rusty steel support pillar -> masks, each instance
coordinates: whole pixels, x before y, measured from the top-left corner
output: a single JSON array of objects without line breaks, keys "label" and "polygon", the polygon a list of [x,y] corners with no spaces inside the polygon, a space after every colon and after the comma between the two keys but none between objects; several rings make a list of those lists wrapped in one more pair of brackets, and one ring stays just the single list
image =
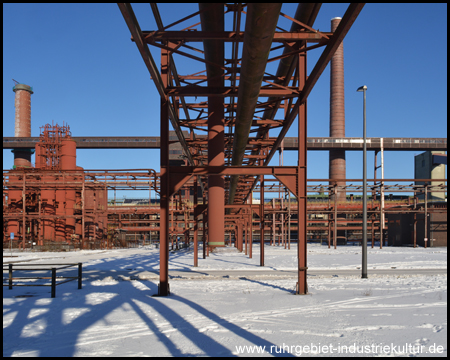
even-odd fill
[{"label": "rusty steel support pillar", "polygon": [[271,231],[272,237],[269,242],[270,245],[273,246],[275,245],[276,234],[275,233],[276,228],[275,225],[275,200],[276,199],[272,198],[272,218]]},{"label": "rusty steel support pillar", "polygon": [[334,187],[334,195],[335,193],[334,200],[334,206],[333,225],[333,229],[334,227],[333,234],[333,241],[334,249],[336,249],[337,245],[337,201],[338,197],[337,192],[337,184],[335,184]]},{"label": "rusty steel support pillar", "polygon": [[[182,205],[181,209],[183,212],[184,228],[183,229],[184,241],[184,245],[185,247],[189,245],[189,241],[188,222],[188,214],[189,214],[187,206],[188,206],[187,202],[186,201],[187,188],[185,187],[184,189],[185,193],[184,197],[182,201]],[[180,198],[181,196],[181,191],[183,190],[180,190]]]},{"label": "rusty steel support pillar", "polygon": [[[204,210],[202,214],[202,242],[203,247],[202,249],[203,253],[202,255],[204,260],[206,257],[206,210]],[[203,193],[203,204],[205,204],[205,197]]]},{"label": "rusty steel support pillar", "polygon": [[169,245],[169,200],[170,196],[169,191],[169,131],[168,104],[168,99],[161,99],[161,143],[160,152],[161,166],[160,173],[161,177],[160,186],[160,281],[158,287],[158,295],[163,296],[167,296],[170,292],[169,288],[168,275]]},{"label": "rusty steel support pillar", "polygon": [[244,250],[245,228],[245,220],[243,219],[242,218],[240,222],[241,226],[241,252],[245,251]]},{"label": "rusty steel support pillar", "polygon": [[[168,98],[161,97],[160,124],[160,177],[161,175],[160,184],[160,281],[158,285],[158,296],[167,296],[170,294],[168,273],[169,251],[169,203],[170,199],[169,178],[170,180],[169,165],[169,103]],[[168,60],[169,56],[167,50],[161,50],[161,69],[162,79],[164,86],[168,85],[169,70],[168,72],[169,62]]]},{"label": "rusty steel support pillar", "polygon": [[242,252],[243,250],[243,225],[242,221],[239,221],[239,225],[238,230],[239,228],[240,243],[240,247],[239,251]]},{"label": "rusty steel support pillar", "polygon": [[288,192],[288,197],[289,195],[288,202],[288,230],[287,228],[288,234],[288,250],[290,250],[291,231],[291,200],[290,192]]},{"label": "rusty steel support pillar", "polygon": [[239,252],[242,252],[243,248],[243,232],[242,225],[241,221],[238,220],[236,224],[236,229],[237,235],[236,237],[238,241],[238,248]]},{"label": "rusty steel support pillar", "polygon": [[374,215],[371,215],[371,247],[374,248]]},{"label": "rusty steel support pillar", "polygon": [[238,229],[238,225],[235,221],[234,230],[235,237],[236,247],[238,251],[240,250],[239,235]]},{"label": "rusty steel support pillar", "polygon": [[39,215],[38,221],[39,225],[38,240],[38,245],[41,246],[43,245],[43,223],[41,215],[41,210],[42,208],[41,201],[39,198],[38,207],[38,217]]},{"label": "rusty steel support pillar", "polygon": [[[296,288],[296,294],[300,295],[307,294],[307,234],[307,147],[307,106],[306,101],[300,105],[298,115],[299,124],[298,127],[298,175],[297,184],[298,206],[298,280]],[[306,81],[307,68],[306,67],[306,52],[299,54],[298,72],[299,76],[299,90],[302,90]]]},{"label": "rusty steel support pillar", "polygon": [[327,236],[328,246],[329,250],[331,247],[331,227],[330,216],[331,214],[330,213],[326,216],[328,217],[327,221],[328,219],[328,232]]},{"label": "rusty steel support pillar", "polygon": [[26,236],[26,174],[24,171],[23,178],[22,197],[22,250],[25,250]]},{"label": "rusty steel support pillar", "polygon": [[82,179],[82,190],[81,194],[82,210],[82,217],[81,221],[82,225],[82,234],[81,249],[84,249],[85,245],[86,221],[85,219],[86,215],[86,210],[85,206],[86,198],[85,179],[85,178],[84,174],[81,175]]},{"label": "rusty steel support pillar", "polygon": [[248,235],[249,231],[248,226],[247,215],[245,212],[244,219],[245,239],[245,255],[247,255],[248,251]]},{"label": "rusty steel support pillar", "polygon": [[198,201],[197,197],[198,195],[198,191],[197,176],[194,176],[194,206],[194,267],[198,267]]},{"label": "rusty steel support pillar", "polygon": [[424,247],[427,248],[428,232],[428,222],[427,215],[428,217],[427,204],[427,195],[428,197],[427,190],[428,185],[426,182],[424,188],[425,193],[424,200]]},{"label": "rusty steel support pillar", "polygon": [[264,175],[261,175],[260,178],[260,266],[264,266],[264,236],[265,231],[264,210]]},{"label": "rusty steel support pillar", "polygon": [[249,257],[251,260],[252,256],[252,251],[253,233],[253,211],[250,207],[250,227],[249,244]]},{"label": "rusty steel support pillar", "polygon": [[175,220],[174,215],[174,196],[171,196],[169,202],[169,213],[168,211],[169,218],[168,223],[169,221],[169,229],[168,238],[170,239],[171,243],[171,250],[174,250],[174,238],[175,228],[174,224]]},{"label": "rusty steel support pillar", "polygon": [[206,234],[205,238],[206,256],[210,257],[209,256],[209,252],[210,248],[208,244],[209,242],[209,215],[207,210],[206,212],[205,223],[206,229],[205,227]]},{"label": "rusty steel support pillar", "polygon": [[414,217],[413,232],[413,247],[416,248],[417,240],[417,213],[414,213]]},{"label": "rusty steel support pillar", "polygon": [[[280,206],[281,206],[281,239],[281,245],[286,245],[285,242],[284,225],[284,219],[283,206],[284,206],[283,202],[283,198],[281,198],[281,202]],[[286,246],[285,247],[286,249]]]}]

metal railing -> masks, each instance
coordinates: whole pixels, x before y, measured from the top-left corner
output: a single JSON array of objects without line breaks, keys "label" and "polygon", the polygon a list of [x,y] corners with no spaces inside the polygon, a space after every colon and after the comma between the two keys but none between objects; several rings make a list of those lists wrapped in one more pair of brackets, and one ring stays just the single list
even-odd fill
[{"label": "metal railing", "polygon": [[[51,286],[51,297],[54,298],[56,291],[56,286],[78,279],[78,289],[82,289],[82,263],[58,264],[11,264],[3,264],[3,271],[8,270],[8,279],[3,278],[3,286],[8,286],[11,290],[13,287],[13,280],[36,280],[49,279],[52,281],[48,284],[37,284],[33,283],[29,284],[14,284],[14,286]],[[13,270],[20,271],[51,271],[51,276],[42,277],[42,276],[13,277]],[[78,276],[73,277],[65,276],[56,276],[56,271],[59,270],[68,268],[74,266],[78,266]],[[33,268],[22,268],[23,266],[31,267]],[[48,268],[39,268],[39,266],[44,266]],[[67,279],[63,281],[58,281],[56,280]],[[8,280],[7,284],[4,280]]]}]

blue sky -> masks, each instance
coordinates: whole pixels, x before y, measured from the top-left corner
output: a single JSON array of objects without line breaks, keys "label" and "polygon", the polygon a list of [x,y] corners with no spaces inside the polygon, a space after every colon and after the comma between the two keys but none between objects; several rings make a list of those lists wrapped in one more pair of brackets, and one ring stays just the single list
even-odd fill
[{"label": "blue sky", "polygon": [[[40,127],[47,123],[69,124],[73,136],[159,136],[159,96],[135,44],[130,41],[130,33],[116,4],[3,4],[3,136],[14,136],[14,106],[13,79],[33,87],[32,104],[32,136],[38,136]],[[360,85],[367,85],[367,137],[447,137],[447,4],[366,4],[344,41],[346,114],[346,135],[350,137],[362,137],[362,94],[355,91]],[[159,150],[78,150],[77,165],[90,169],[148,168],[159,169]],[[308,136],[329,136],[329,67],[326,68],[308,99]],[[385,178],[414,178],[414,152],[385,152]],[[310,151],[308,155],[308,178],[328,178],[328,152]],[[162,19],[165,25],[199,9],[196,4],[158,4]],[[348,4],[324,4],[313,27],[329,32],[331,18],[344,15]],[[135,4],[133,8],[143,30],[156,30],[149,4]],[[362,178],[362,152],[347,152],[347,178]],[[11,169],[14,155],[8,150],[3,150],[3,169]],[[309,73],[322,52],[321,48],[308,53]],[[285,152],[284,165],[295,165],[297,157],[296,152]],[[179,74],[193,73],[191,68],[178,60],[177,65]],[[373,152],[368,152],[368,178],[373,178]],[[294,16],[296,4],[283,4],[282,12]],[[159,65],[159,49],[151,49],[155,60]],[[287,136],[296,136],[297,128],[295,123]],[[194,23],[189,21],[174,29],[180,29]],[[271,165],[278,165],[278,156],[274,156]]]}]

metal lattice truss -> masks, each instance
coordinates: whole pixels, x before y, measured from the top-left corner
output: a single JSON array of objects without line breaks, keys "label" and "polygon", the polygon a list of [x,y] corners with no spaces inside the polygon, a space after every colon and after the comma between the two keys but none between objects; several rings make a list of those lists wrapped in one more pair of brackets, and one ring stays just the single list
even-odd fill
[{"label": "metal lattice truss", "polygon": [[[306,221],[307,217],[306,160],[307,143],[306,128],[306,100],[313,87],[343,40],[362,8],[364,4],[350,4],[334,34],[316,31],[312,26],[322,5],[313,3],[300,4],[292,17],[281,12],[282,3],[218,4],[199,3],[199,10],[168,25],[164,23],[156,4],[150,5],[158,28],[149,31],[141,29],[130,4],[118,4],[123,16],[161,97],[161,171],[160,272],[159,295],[165,296],[170,293],[168,279],[169,198],[193,177],[196,190],[197,179],[202,176],[208,182],[207,191],[208,247],[224,246],[225,225],[234,208],[241,212],[258,179],[261,185],[260,198],[264,199],[264,176],[274,177],[288,188],[298,199],[298,271],[297,294],[307,294],[306,273]],[[298,165],[290,167],[268,165],[296,117],[298,120]],[[189,166],[172,166],[169,161],[169,120],[176,133]],[[324,47],[322,54],[307,78],[306,58],[308,50]],[[259,211],[261,226],[260,266],[264,266],[264,200]],[[161,53],[161,67],[159,71],[148,47],[160,48]],[[182,128],[189,128],[189,139],[184,137]],[[271,130],[277,133],[275,140],[268,135]],[[206,141],[196,135],[207,132]],[[283,25],[287,19],[291,24]]]},{"label": "metal lattice truss", "polygon": [[[164,22],[156,4],[151,2],[151,10],[158,28],[150,30],[141,29],[130,4],[118,4],[123,16],[161,97],[169,100],[169,118],[190,165],[212,165],[217,154],[223,151],[223,158],[213,165],[256,166],[267,166],[281,143],[298,113],[300,105],[305,104],[307,97],[361,10],[364,4],[351,4],[335,33],[321,32],[312,27],[322,4],[299,4],[296,14],[284,14],[281,10],[281,3],[253,4],[199,4],[199,10],[170,24]],[[225,196],[228,203],[243,203],[256,183],[255,177],[234,175],[225,177]],[[306,80],[306,57],[308,50],[323,48],[323,52]],[[158,69],[148,46],[161,49],[162,57],[167,57],[167,69]],[[190,138],[184,138],[182,128],[190,130]],[[269,132],[275,130],[277,136],[269,138]],[[206,133],[210,134],[208,139],[198,137]]]}]

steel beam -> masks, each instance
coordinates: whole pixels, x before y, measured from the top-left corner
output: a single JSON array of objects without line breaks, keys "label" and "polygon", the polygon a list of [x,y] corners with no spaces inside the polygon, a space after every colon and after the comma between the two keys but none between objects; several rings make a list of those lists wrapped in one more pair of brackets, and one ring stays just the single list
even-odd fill
[{"label": "steel beam", "polygon": [[[244,32],[226,31],[204,31],[200,32],[192,31],[160,31],[156,32],[152,31],[142,31],[144,41],[150,44],[156,41],[176,41],[199,42],[206,40],[219,40],[227,42],[243,41]],[[329,38],[333,36],[333,32],[294,32],[301,26],[295,23],[294,23],[290,32],[275,32],[273,36],[273,42],[296,42],[300,41],[317,42],[323,41],[324,37]],[[301,6],[320,6],[320,4],[306,4],[302,3]],[[303,8],[299,7],[301,14],[305,15],[307,11]],[[299,11],[297,8],[296,16]]]}]

